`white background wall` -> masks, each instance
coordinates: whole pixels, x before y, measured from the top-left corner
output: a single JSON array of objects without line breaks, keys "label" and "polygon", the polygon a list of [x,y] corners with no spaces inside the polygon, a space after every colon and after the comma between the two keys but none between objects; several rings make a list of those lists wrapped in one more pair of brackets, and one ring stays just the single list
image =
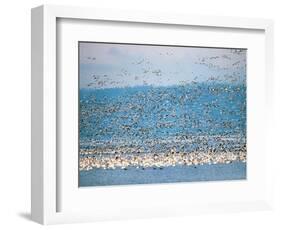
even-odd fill
[{"label": "white background wall", "polygon": [[[207,15],[217,15],[270,18],[275,20],[275,97],[279,102],[275,101],[276,143],[277,147],[279,131],[281,127],[277,118],[281,115],[280,105],[281,85],[281,68],[279,63],[281,59],[281,17],[279,1],[267,0],[255,1],[237,0],[233,1],[219,0],[195,0],[191,1],[185,0],[160,1],[144,0],[139,1],[127,0],[51,0],[47,1],[25,0],[5,0],[1,2],[0,15],[0,41],[0,69],[1,73],[0,94],[1,102],[0,125],[1,142],[0,173],[1,184],[0,195],[0,229],[36,229],[42,226],[29,221],[30,205],[30,8],[43,4],[53,4],[89,6],[95,7],[138,10]],[[275,169],[276,173],[275,196],[275,211],[214,215],[191,216],[175,218],[105,222],[88,224],[51,226],[46,228],[59,229],[75,229],[79,228],[96,229],[142,229],[146,228],[163,229],[234,229],[281,229],[281,186],[280,173],[281,151],[275,153]]]}]

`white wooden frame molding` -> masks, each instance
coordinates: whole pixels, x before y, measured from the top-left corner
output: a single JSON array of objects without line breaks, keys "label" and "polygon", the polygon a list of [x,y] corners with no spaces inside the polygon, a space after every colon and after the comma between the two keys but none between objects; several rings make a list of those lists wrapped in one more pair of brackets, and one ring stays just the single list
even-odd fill
[{"label": "white wooden frame molding", "polygon": [[[272,91],[273,85],[273,23],[271,20],[261,19],[237,18],[229,17],[199,16],[164,14],[144,12],[105,10],[88,8],[45,5],[32,9],[32,74],[32,154],[31,205],[32,220],[43,224],[103,220],[112,218],[92,213],[80,215],[61,212],[57,212],[56,204],[57,200],[56,189],[57,184],[56,173],[57,169],[56,156],[56,93],[57,89],[56,84],[56,22],[58,18],[97,20],[147,23],[167,25],[183,25],[204,27],[233,28],[263,30],[265,34],[266,41],[266,58],[265,62],[266,72],[266,97],[267,106],[272,109],[273,101]],[[246,203],[232,204],[218,204],[213,206],[198,208],[198,212],[203,213],[207,211],[222,211],[257,210],[266,208],[271,205],[271,183],[269,180],[269,192],[266,200],[253,204]],[[180,215],[188,213],[184,208],[178,208],[174,215]],[[273,124],[267,123],[267,129],[269,133]],[[137,215],[131,217],[143,217]],[[269,116],[266,121],[270,120]]]}]

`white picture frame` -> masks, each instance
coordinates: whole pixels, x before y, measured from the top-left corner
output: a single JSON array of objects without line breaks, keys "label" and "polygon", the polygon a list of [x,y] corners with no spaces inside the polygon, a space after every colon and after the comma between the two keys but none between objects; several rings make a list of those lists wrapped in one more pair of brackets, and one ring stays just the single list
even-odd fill
[{"label": "white picture frame", "polygon": [[[270,162],[272,158],[270,146],[271,124],[272,101],[273,69],[273,24],[272,20],[223,17],[196,16],[124,11],[107,10],[62,6],[45,5],[32,9],[32,130],[32,154],[31,185],[31,212],[33,220],[42,224],[49,224],[131,218],[137,218],[155,216],[184,215],[190,213],[218,212],[268,209],[272,207],[272,170]],[[59,159],[57,155],[58,147],[57,129],[58,125],[57,119],[59,110],[57,101],[60,88],[57,84],[58,66],[58,23],[60,19],[102,21],[107,23],[120,22],[134,24],[134,23],[165,27],[175,27],[180,26],[182,30],[186,26],[205,28],[218,28],[222,30],[228,30],[237,29],[245,31],[259,31],[263,33],[264,49],[264,59],[262,59],[261,79],[258,87],[263,87],[263,91],[260,95],[260,99],[265,103],[260,103],[257,111],[263,110],[265,114],[259,115],[255,122],[262,123],[263,137],[265,141],[259,146],[263,150],[261,157],[265,162],[263,169],[264,178],[249,190],[244,190],[249,192],[256,188],[263,187],[263,191],[250,201],[246,195],[243,199],[241,195],[233,199],[210,200],[205,199],[203,203],[196,202],[188,206],[186,202],[180,204],[178,200],[170,200],[166,206],[156,202],[138,209],[133,209],[129,201],[122,207],[118,207],[109,212],[109,203],[106,210],[98,207],[91,209],[85,207],[85,211],[81,211],[85,202],[78,206],[78,201],[73,199],[73,204],[69,203],[73,197],[67,195],[67,207],[72,207],[71,211],[67,209],[60,209],[60,200],[68,191],[64,188],[64,193],[60,193],[59,189],[62,183],[63,177],[59,177],[60,168]],[[101,196],[112,192],[123,193],[125,190],[147,192],[157,195],[159,187],[174,195],[181,190],[186,189],[185,184],[177,185],[165,184],[154,186],[123,186],[117,189],[110,187],[105,191],[97,189],[85,192],[83,194],[97,193]],[[211,184],[205,186],[197,183],[190,186],[208,190],[213,191],[224,186],[222,181],[216,188]],[[228,189],[239,189],[239,186],[245,186],[241,184],[228,184]],[[256,90],[254,94],[260,94]],[[161,192],[161,196],[166,195]]]}]

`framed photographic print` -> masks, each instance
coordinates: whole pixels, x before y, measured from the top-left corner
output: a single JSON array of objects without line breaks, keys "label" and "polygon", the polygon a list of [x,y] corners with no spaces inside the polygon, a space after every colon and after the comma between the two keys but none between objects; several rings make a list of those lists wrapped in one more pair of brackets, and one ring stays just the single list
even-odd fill
[{"label": "framed photographic print", "polygon": [[158,183],[246,179],[246,49],[226,48],[193,47],[85,42],[79,42],[79,89],[80,93],[79,104],[79,162],[79,186],[87,186]]},{"label": "framed photographic print", "polygon": [[73,7],[53,6],[42,6],[32,9],[32,219],[43,224],[176,215],[222,211],[236,211],[266,209],[271,208],[271,170],[270,163],[272,159],[270,147],[272,100],[271,89],[273,82],[273,45],[272,36],[273,26],[271,20],[218,17],[203,17],[137,12],[105,11]]}]

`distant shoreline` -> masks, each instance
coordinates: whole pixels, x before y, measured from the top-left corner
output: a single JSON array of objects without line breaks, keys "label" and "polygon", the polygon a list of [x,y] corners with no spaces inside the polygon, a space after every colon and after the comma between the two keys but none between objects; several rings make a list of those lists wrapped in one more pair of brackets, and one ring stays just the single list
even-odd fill
[{"label": "distant shoreline", "polygon": [[143,85],[124,86],[106,87],[100,87],[102,86],[96,87],[80,87],[80,91],[94,90],[97,91],[109,90],[132,89],[138,88],[143,89],[148,88],[146,89],[152,88],[156,88],[154,89],[161,88],[168,88],[187,87],[195,87],[199,85],[212,86],[228,86],[230,85],[235,86],[239,86],[246,87],[246,82],[242,81],[232,82],[213,81],[209,82],[203,81],[199,82],[189,81],[191,82],[186,82],[178,84],[157,85],[153,84]]}]

